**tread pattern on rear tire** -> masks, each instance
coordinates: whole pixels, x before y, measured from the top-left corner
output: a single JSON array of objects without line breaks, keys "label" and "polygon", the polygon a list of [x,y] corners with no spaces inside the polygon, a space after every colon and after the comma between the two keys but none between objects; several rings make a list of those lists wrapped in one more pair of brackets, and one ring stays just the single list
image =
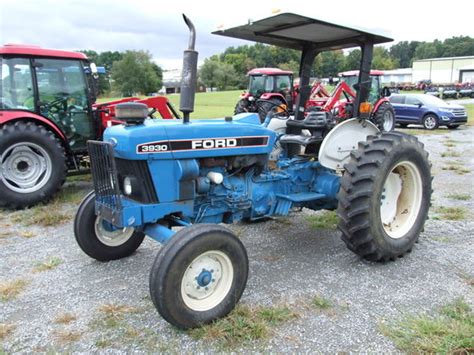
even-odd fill
[{"label": "tread pattern on rear tire", "polygon": [[[365,259],[372,261],[382,261],[393,260],[411,251],[412,245],[418,240],[418,232],[414,241],[396,252],[381,248],[373,233],[373,225],[375,221],[371,220],[371,199],[374,194],[374,185],[384,160],[389,156],[391,150],[404,145],[410,145],[421,149],[424,159],[428,159],[428,154],[423,148],[423,144],[413,136],[397,132],[386,132],[373,136],[369,136],[367,142],[359,142],[358,149],[351,152],[351,160],[345,166],[345,173],[341,179],[341,184],[338,196],[339,203],[337,213],[340,219],[338,227],[342,234],[341,238],[349,249]],[[424,223],[427,218],[427,211],[421,222],[420,233],[423,228]],[[431,184],[432,178],[429,178],[429,197],[432,193]],[[428,170],[432,167],[428,161]]]}]

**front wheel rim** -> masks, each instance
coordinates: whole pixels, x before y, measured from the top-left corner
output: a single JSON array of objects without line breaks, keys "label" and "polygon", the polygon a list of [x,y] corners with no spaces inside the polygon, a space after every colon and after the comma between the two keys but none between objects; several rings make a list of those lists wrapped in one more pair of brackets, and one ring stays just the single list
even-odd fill
[{"label": "front wheel rim", "polygon": [[181,283],[181,295],[184,303],[190,310],[202,312],[210,310],[220,304],[228,294],[232,286],[234,275],[234,269],[231,260],[223,251],[213,250],[203,253],[197,257],[189,264],[184,273]]},{"label": "front wheel rim", "polygon": [[430,116],[429,116],[425,118],[425,127],[428,129],[434,129],[436,125],[436,119],[434,117]]},{"label": "front wheel rim", "polygon": [[380,207],[380,215],[382,224],[385,231],[390,238],[397,239],[403,238],[411,229],[414,226],[420,210],[422,201],[422,183],[421,174],[418,167],[414,163],[407,161],[403,161],[394,166],[386,178],[381,196]]},{"label": "front wheel rim", "polygon": [[51,177],[53,168],[52,162],[51,158],[45,149],[37,144],[29,142],[26,143],[22,142],[13,145],[7,148],[2,154],[0,158],[0,167],[1,179],[6,186],[12,191],[25,194],[37,191],[46,185]]},{"label": "front wheel rim", "polygon": [[109,247],[117,247],[127,242],[132,236],[134,232],[134,227],[127,227],[115,229],[110,228],[105,220],[101,217],[97,215],[94,225],[95,233],[99,241],[103,244]]}]

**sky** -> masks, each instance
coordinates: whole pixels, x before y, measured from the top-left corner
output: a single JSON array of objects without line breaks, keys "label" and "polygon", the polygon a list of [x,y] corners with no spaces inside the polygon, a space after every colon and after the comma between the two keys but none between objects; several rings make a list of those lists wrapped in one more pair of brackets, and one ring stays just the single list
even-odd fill
[{"label": "sky", "polygon": [[474,37],[474,13],[472,0],[436,1],[396,0],[387,1],[339,0],[335,1],[307,0],[240,0],[236,1],[184,0],[158,1],[136,0],[0,0],[0,44],[9,43],[33,44],[48,48],[72,50],[89,49],[99,51],[149,50],[156,63],[167,70],[181,67],[182,52],[187,46],[188,32],[180,14],[185,13],[195,24],[197,31],[196,48],[199,52],[200,63],[205,58],[223,51],[228,47],[251,43],[210,34],[221,26],[228,27],[244,24],[250,19],[254,20],[272,15],[272,11],[292,12],[348,26],[352,26],[387,34],[397,42],[405,40],[429,41],[463,35]]}]

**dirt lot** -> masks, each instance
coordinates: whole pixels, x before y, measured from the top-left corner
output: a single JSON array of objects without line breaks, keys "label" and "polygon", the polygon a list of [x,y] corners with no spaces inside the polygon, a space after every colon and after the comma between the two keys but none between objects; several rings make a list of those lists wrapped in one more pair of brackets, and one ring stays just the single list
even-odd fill
[{"label": "dirt lot", "polygon": [[[72,228],[72,217],[80,199],[92,187],[89,181],[70,181],[59,199],[48,207],[16,212],[0,211],[0,338],[5,352],[54,351],[162,351],[166,352],[231,350],[348,352],[353,351],[396,351],[396,344],[386,335],[386,325],[415,313],[431,312],[461,296],[471,307],[474,303],[474,224],[473,220],[474,200],[474,126],[453,131],[441,129],[432,134],[420,134],[420,138],[426,145],[433,165],[434,185],[433,206],[423,234],[413,252],[395,262],[376,264],[364,262],[346,248],[327,215],[304,210],[288,218],[250,225],[238,224],[230,226],[245,243],[250,259],[250,277],[237,314],[228,324],[239,336],[222,343],[222,326],[193,332],[180,332],[169,325],[156,313],[148,294],[148,273],[160,246],[148,239],[131,258],[101,264],[84,255],[75,243]],[[317,223],[322,219],[330,228],[321,228]],[[266,323],[252,317],[262,315]],[[247,332],[238,333],[239,326]]]}]

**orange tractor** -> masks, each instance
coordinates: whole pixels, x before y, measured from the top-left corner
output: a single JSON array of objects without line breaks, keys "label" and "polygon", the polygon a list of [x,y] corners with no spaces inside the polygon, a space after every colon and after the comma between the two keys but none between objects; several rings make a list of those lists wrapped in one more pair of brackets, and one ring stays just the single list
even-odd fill
[{"label": "orange tractor", "polygon": [[145,103],[149,109],[149,117],[178,118],[178,114],[165,97],[153,97],[142,99],[133,97],[105,103],[96,103],[98,74],[96,66],[82,53],[47,49],[34,46],[16,45],[5,45],[0,48],[0,207],[15,208],[23,208],[50,199],[64,183],[67,173],[72,174],[88,172],[87,140],[100,139],[105,128],[123,122],[115,118],[116,104],[127,102],[136,102]]}]

